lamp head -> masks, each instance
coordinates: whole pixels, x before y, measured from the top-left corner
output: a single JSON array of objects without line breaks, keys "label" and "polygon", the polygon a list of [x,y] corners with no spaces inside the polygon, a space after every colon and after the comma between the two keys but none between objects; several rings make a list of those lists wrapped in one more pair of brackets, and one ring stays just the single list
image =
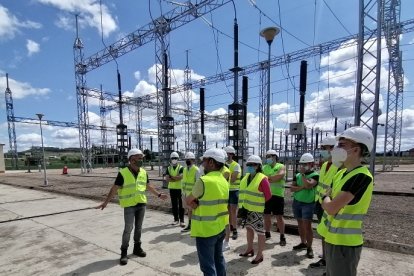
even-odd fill
[{"label": "lamp head", "polygon": [[260,33],[261,36],[264,37],[268,44],[271,44],[274,38],[280,31],[280,29],[276,27],[266,27],[268,28],[264,28]]}]

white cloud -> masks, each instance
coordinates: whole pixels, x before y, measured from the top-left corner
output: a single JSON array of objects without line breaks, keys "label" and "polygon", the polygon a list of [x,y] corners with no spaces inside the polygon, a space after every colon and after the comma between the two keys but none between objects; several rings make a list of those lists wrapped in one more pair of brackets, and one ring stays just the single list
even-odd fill
[{"label": "white cloud", "polygon": [[21,19],[17,18],[17,17],[10,13],[8,9],[1,5],[0,6],[0,40],[2,40],[13,39],[17,33],[19,33],[21,28],[34,29],[38,29],[42,27],[43,26],[39,23],[35,22],[29,20],[25,21]]},{"label": "white cloud", "polygon": [[[9,77],[9,87],[12,92],[12,95],[13,99],[21,99],[32,95],[39,96],[44,96],[51,92],[49,88],[36,88],[32,87],[29,83],[24,82],[20,82]],[[3,76],[0,76],[0,90],[5,92],[6,88],[6,78],[3,74]]]},{"label": "white cloud", "polygon": [[[73,30],[75,24],[74,23],[74,19],[72,14],[76,13],[79,14],[78,21],[81,27],[91,27],[96,28],[101,34],[101,11],[100,6],[98,1],[92,0],[67,0],[63,1],[59,0],[38,0],[38,2],[43,4],[48,5],[54,6],[63,11],[71,13],[71,15],[59,15],[58,21],[56,23],[57,26],[65,29],[69,29],[69,25]],[[107,6],[102,3],[102,31],[104,36],[107,37],[118,28],[114,18],[112,16]]]},{"label": "white cloud", "polygon": [[78,139],[79,135],[79,133],[78,129],[72,128],[67,128],[63,129],[59,129],[52,133],[51,136],[52,138],[61,140],[70,139]]},{"label": "white cloud", "polygon": [[34,41],[33,41],[29,39],[28,38],[26,45],[26,47],[28,51],[28,56],[31,56],[36,53],[40,51],[40,45]]},{"label": "white cloud", "polygon": [[134,71],[134,76],[137,81],[140,81],[141,79],[141,75],[140,71],[136,71],[135,73]]}]

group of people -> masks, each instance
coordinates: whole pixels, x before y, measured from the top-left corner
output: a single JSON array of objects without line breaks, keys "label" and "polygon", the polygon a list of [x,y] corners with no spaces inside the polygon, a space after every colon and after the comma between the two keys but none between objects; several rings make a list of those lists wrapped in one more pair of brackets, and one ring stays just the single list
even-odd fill
[{"label": "group of people", "polygon": [[[244,175],[239,164],[235,160],[235,149],[228,145],[224,150],[216,148],[209,149],[203,154],[201,166],[197,167],[195,155],[189,151],[185,155],[185,167],[178,164],[179,155],[174,151],[170,157],[170,164],[164,174],[170,194],[174,224],[182,227],[182,232],[190,231],[190,235],[195,238],[201,271],[206,275],[226,275],[226,268],[223,251],[230,249],[230,237],[234,240],[238,238],[238,218],[246,229],[247,245],[239,257],[254,257],[251,264],[260,264],[264,258],[263,253],[266,239],[270,239],[271,219],[274,214],[279,234],[279,246],[286,246],[284,214],[286,168],[278,159],[276,151],[268,150],[264,159],[256,155],[249,156],[246,162],[246,169]],[[309,267],[326,267],[326,275],[355,275],[361,252],[363,242],[362,233],[362,221],[370,204],[373,187],[373,177],[362,161],[373,149],[373,137],[371,132],[361,127],[351,127],[337,137],[326,137],[321,143],[320,153],[324,161],[319,172],[315,171],[315,159],[309,152],[300,157],[298,171],[295,175],[290,189],[293,194],[293,213],[298,222],[298,226],[301,242],[297,245],[293,246],[293,250],[305,250],[308,258],[315,257],[312,249],[313,235],[312,224],[313,214],[316,214],[319,222],[317,231],[322,237],[323,254],[321,259]],[[135,221],[134,244],[133,254],[143,258],[147,255],[141,247],[141,231],[146,201],[145,193],[146,189],[161,199],[166,199],[167,195],[159,192],[149,183],[147,174],[142,167],[143,153],[137,149],[131,149],[128,154],[129,166],[120,170],[116,179],[105,201],[96,208],[104,209],[109,201],[118,193],[120,204],[124,209],[125,228],[122,238],[120,264],[124,265],[128,262],[127,253],[130,237]],[[253,248],[255,232],[258,237],[257,250]],[[184,221],[184,207],[188,214],[188,225]]]}]

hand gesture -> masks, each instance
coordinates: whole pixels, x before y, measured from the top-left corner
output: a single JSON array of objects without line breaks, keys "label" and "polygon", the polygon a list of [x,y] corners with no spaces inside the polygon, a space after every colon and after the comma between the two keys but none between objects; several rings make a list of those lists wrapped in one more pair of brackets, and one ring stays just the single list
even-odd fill
[{"label": "hand gesture", "polygon": [[163,200],[165,200],[169,197],[165,194],[160,194],[159,198]]},{"label": "hand gesture", "polygon": [[107,205],[107,202],[104,202],[99,205],[100,206],[95,207],[95,209],[99,209],[103,210]]}]

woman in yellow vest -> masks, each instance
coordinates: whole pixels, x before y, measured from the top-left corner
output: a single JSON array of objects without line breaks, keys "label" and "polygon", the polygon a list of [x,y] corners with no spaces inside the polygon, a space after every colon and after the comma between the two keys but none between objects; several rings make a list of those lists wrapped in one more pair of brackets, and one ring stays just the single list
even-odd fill
[{"label": "woman in yellow vest", "polygon": [[[320,223],[322,218],[323,213],[323,209],[321,205],[322,199],[321,199],[328,189],[331,189],[332,185],[333,179],[338,170],[338,168],[332,163],[331,152],[336,144],[337,142],[335,136],[328,136],[323,139],[320,144],[321,147],[320,154],[324,162],[321,167],[319,174],[319,179],[318,184],[316,187],[315,205],[314,212],[318,219],[318,223]],[[313,268],[326,267],[326,262],[324,253],[325,244],[322,236],[322,255],[321,259],[316,262],[310,264],[309,267]]]},{"label": "woman in yellow vest", "polygon": [[191,237],[196,237],[196,245],[201,271],[206,275],[226,275],[225,262],[222,251],[222,247],[225,234],[225,228],[229,221],[229,217],[227,208],[229,193],[229,184],[220,171],[224,164],[225,160],[221,150],[214,148],[206,151],[203,156],[204,175],[197,180],[190,195],[186,199],[186,203],[193,208],[191,227]]},{"label": "woman in yellow vest", "polygon": [[309,153],[304,153],[299,160],[300,165],[299,168],[299,173],[297,173],[291,187],[291,190],[294,198],[292,206],[294,217],[297,219],[299,232],[301,243],[293,247],[293,250],[307,250],[306,257],[310,258],[314,257],[312,246],[313,240],[313,231],[311,223],[312,221],[314,210],[315,188],[319,179],[318,173],[313,170],[314,162],[314,157]]},{"label": "woman in yellow vest", "polygon": [[332,162],[338,167],[344,167],[334,177],[332,192],[328,191],[322,198],[322,206],[325,211],[326,218],[318,226],[317,230],[325,239],[326,271],[326,275],[331,276],[350,276],[357,275],[357,267],[359,262],[363,244],[362,227],[363,219],[367,212],[370,205],[373,189],[373,178],[367,167],[362,165],[363,158],[369,155],[373,148],[374,139],[372,133],[368,130],[361,127],[353,127],[346,130],[337,137],[338,144],[331,153],[332,157]]},{"label": "woman in yellow vest", "polygon": [[240,183],[239,198],[239,212],[244,213],[245,224],[247,232],[247,247],[244,253],[239,254],[239,256],[246,257],[250,257],[254,255],[253,243],[255,231],[258,236],[258,251],[255,259],[250,262],[253,264],[260,264],[263,260],[263,252],[265,244],[264,215],[265,202],[271,198],[270,186],[267,177],[262,172],[262,161],[260,157],[255,155],[250,155],[246,162],[247,172]]},{"label": "woman in yellow vest", "polygon": [[122,239],[120,265],[126,265],[128,261],[127,253],[131,232],[135,224],[134,239],[134,245],[133,254],[139,257],[145,257],[146,253],[141,246],[141,232],[145,211],[146,204],[147,200],[146,195],[146,189],[148,189],[151,193],[164,200],[168,196],[158,192],[149,182],[147,172],[142,168],[143,158],[143,154],[141,150],[134,148],[127,153],[129,166],[120,170],[114,183],[109,192],[105,201],[96,208],[103,210],[114,196],[117,192],[120,206],[124,208],[124,220],[125,224]]}]

